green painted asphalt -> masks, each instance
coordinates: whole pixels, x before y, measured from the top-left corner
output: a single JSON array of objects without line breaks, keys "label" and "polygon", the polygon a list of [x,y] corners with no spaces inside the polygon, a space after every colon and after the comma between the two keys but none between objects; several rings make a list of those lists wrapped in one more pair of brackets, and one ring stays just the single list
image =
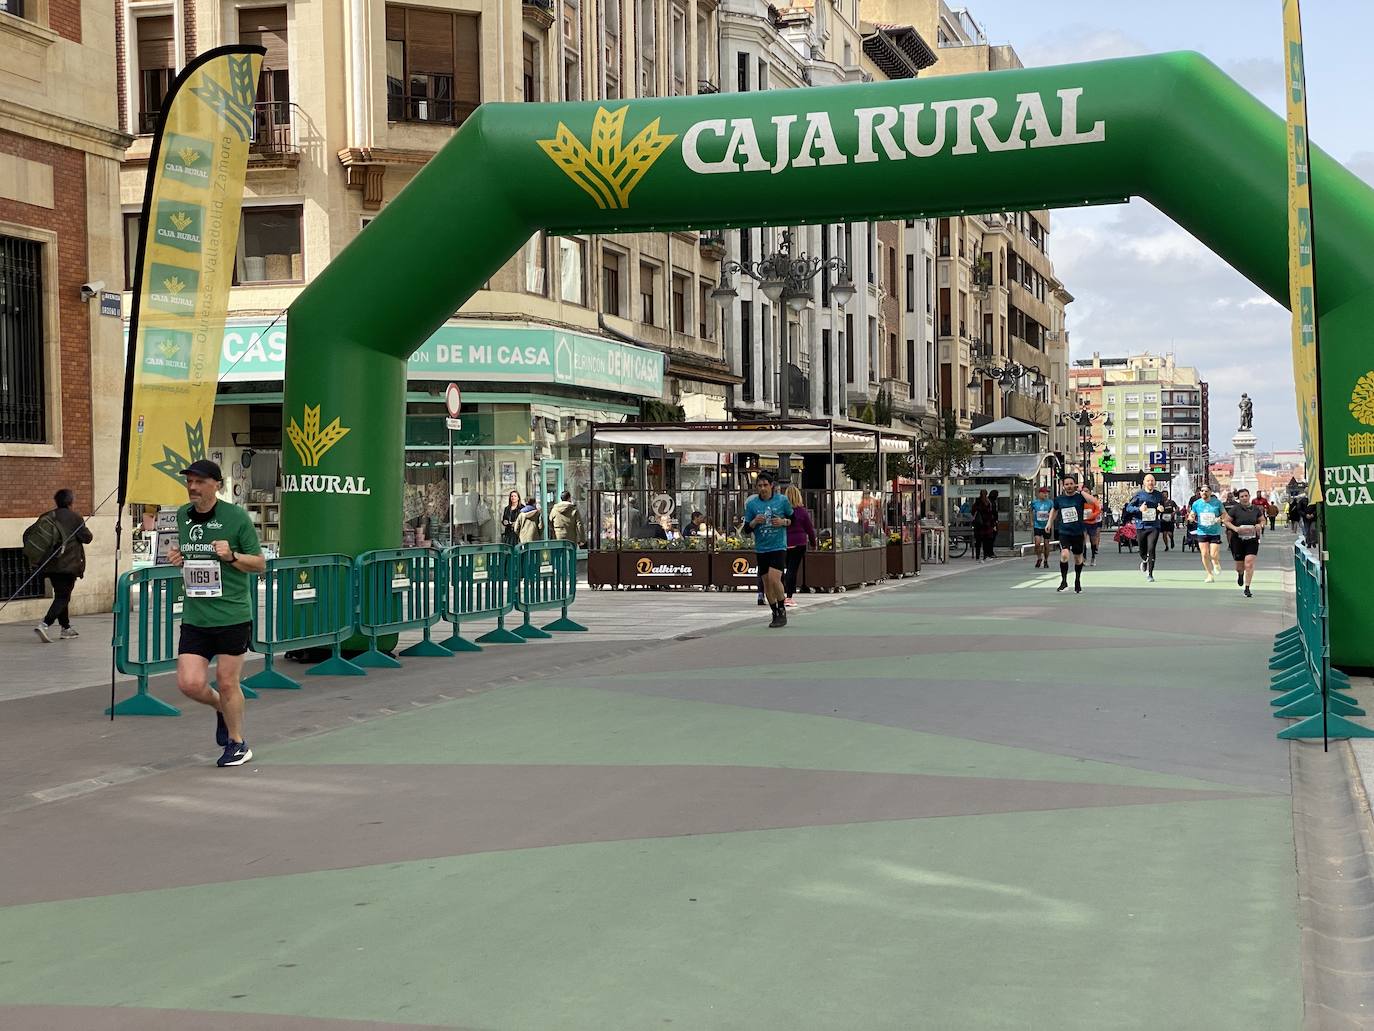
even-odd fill
[{"label": "green painted asphalt", "polygon": [[285,763],[390,763],[684,765],[740,766],[986,777],[1159,787],[1216,788],[1217,784],[1095,761],[843,719],[570,686],[522,685],[274,747],[273,760]]},{"label": "green painted asphalt", "polygon": [[[1255,600],[1192,576],[1197,557],[1173,555],[1152,586],[1127,555],[1085,572],[1085,596],[1057,595],[1026,561],[978,568],[960,576],[859,593],[797,614],[784,632],[750,625],[419,708],[262,748],[253,765],[236,771],[174,771],[16,813],[0,822],[0,870],[21,902],[0,908],[0,1028],[29,1031],[4,1012],[10,1004],[178,1010],[305,1017],[457,1027],[487,1031],[613,1031],[673,1027],[704,1031],[1271,1031],[1300,1027],[1303,1013],[1288,756],[1268,707],[1267,640],[1282,626],[1279,578],[1270,566]],[[159,890],[100,894],[137,881],[107,877],[108,855],[176,871],[168,856],[202,855],[208,827],[222,828],[225,875],[205,885],[205,863]],[[22,894],[26,871],[5,863],[6,842],[47,842],[71,878],[69,893]],[[388,676],[456,676],[462,657],[445,666],[418,662],[338,688],[385,705]],[[556,642],[512,649],[527,676],[558,660]],[[498,802],[484,809],[456,793],[481,770]],[[359,846],[341,859],[321,843],[323,828]],[[1084,801],[1085,784],[1150,791],[1131,805],[1112,787]],[[713,767],[713,796],[702,781],[660,769]],[[896,775],[861,785],[824,770]],[[991,811],[988,798],[1028,798],[1012,811]],[[752,599],[713,598],[752,617]],[[46,1031],[84,1031],[79,1016]],[[653,619],[651,597],[626,596]],[[1147,620],[1171,621],[1149,640]],[[1223,786],[1233,797],[1189,796]]]},{"label": "green painted asphalt", "polygon": [[1197,1029],[1297,1028],[1302,1011],[1293,941],[1273,929],[1292,920],[1293,873],[1281,845],[1289,820],[1287,800],[1266,799],[906,821],[534,849],[13,908],[5,912],[3,1000],[260,1012],[510,1029],[752,1028]]}]

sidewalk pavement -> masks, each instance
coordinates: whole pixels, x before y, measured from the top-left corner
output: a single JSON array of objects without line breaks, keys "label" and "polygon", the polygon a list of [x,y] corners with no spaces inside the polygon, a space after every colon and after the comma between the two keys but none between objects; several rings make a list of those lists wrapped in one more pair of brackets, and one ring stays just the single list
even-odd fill
[{"label": "sidewalk pavement", "polygon": [[[579,636],[427,661],[355,679],[322,678],[249,704],[254,763],[234,772],[212,768],[209,713],[173,719],[99,720],[100,686],[1,703],[0,820],[0,1028],[261,1028],[313,1031],[377,1028],[797,1030],[1099,1031],[1109,1027],[1210,1031],[1297,1028],[1322,986],[1303,977],[1302,876],[1329,877],[1338,853],[1295,851],[1290,759],[1324,762],[1320,748],[1277,741],[1268,706],[1267,648],[1288,604],[1276,563],[1262,571],[1254,600],[1223,584],[1203,585],[1193,556],[1166,555],[1156,584],[1146,585],[1129,556],[1106,555],[1077,597],[1027,560],[954,568],[963,574],[820,598],[799,607],[786,631],[767,630],[748,594],[675,599],[670,592],[578,596],[623,609],[626,638]],[[694,610],[711,608],[718,622],[696,633]]]}]

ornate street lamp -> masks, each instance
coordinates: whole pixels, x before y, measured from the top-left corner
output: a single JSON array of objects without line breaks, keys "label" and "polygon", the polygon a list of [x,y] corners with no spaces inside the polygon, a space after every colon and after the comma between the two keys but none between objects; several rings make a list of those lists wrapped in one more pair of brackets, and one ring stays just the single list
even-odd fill
[{"label": "ornate street lamp", "polygon": [[[739,296],[730,277],[744,274],[759,283],[761,291],[771,304],[784,303],[791,312],[800,313],[813,298],[812,280],[823,273],[828,277],[833,273],[836,279],[829,291],[836,306],[843,309],[854,296],[855,290],[847,263],[839,257],[824,259],[803,253],[793,257],[791,232],[784,229],[777,252],[756,261],[744,262],[730,260],[722,262],[720,284],[711,291],[710,297],[717,302],[728,302]],[[778,336],[782,358],[777,364],[780,382],[778,393],[780,418],[786,420],[789,414],[790,364],[786,359],[786,327]],[[779,474],[785,481],[790,475],[790,455],[779,454]]]},{"label": "ornate street lamp", "polygon": [[1086,397],[1081,399],[1080,409],[1072,414],[1061,414],[1055,424],[1062,429],[1072,422],[1078,427],[1080,438],[1080,450],[1082,454],[1082,467],[1085,487],[1089,484],[1091,476],[1090,459],[1097,446],[1091,439],[1091,427],[1094,422],[1101,421],[1104,427],[1111,427],[1113,423],[1111,413],[1092,410]]}]

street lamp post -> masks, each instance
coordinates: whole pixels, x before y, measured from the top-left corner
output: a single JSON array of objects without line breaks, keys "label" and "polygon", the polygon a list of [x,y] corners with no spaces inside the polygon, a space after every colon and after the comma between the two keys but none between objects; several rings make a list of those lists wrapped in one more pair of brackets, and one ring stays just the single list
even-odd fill
[{"label": "street lamp post", "polygon": [[1092,410],[1087,399],[1082,397],[1079,411],[1069,415],[1061,414],[1056,424],[1060,429],[1071,423],[1075,424],[1079,430],[1082,459],[1081,465],[1085,487],[1091,487],[1090,457],[1097,447],[1091,440],[1091,427],[1094,422],[1101,420],[1104,427],[1112,427],[1112,413]]},{"label": "street lamp post", "polygon": [[[735,299],[738,295],[731,280],[732,275],[745,275],[758,282],[765,297],[776,307],[781,300],[791,311],[800,313],[813,298],[811,280],[823,273],[837,275],[830,292],[836,305],[842,310],[854,296],[855,290],[847,263],[839,257],[825,259],[809,256],[805,252],[793,257],[790,229],[783,231],[778,251],[757,261],[743,262],[728,260],[721,264],[721,282],[711,293],[712,299],[721,302]],[[778,334],[779,358],[778,364],[780,385],[778,396],[780,418],[785,421],[789,417],[790,365],[788,350],[786,311],[780,308],[779,316],[780,330]],[[784,481],[790,480],[790,453],[779,453],[779,478]],[[741,341],[742,346],[752,346],[752,341]]]},{"label": "street lamp post", "polygon": [[1030,379],[1031,385],[1037,392],[1043,389],[1048,382],[1041,370],[1033,366],[1026,366],[1015,360],[1009,360],[1002,364],[998,364],[995,356],[988,352],[984,351],[975,354],[969,385],[970,390],[980,389],[985,378],[997,381],[1004,394],[1014,391],[1023,379]]}]

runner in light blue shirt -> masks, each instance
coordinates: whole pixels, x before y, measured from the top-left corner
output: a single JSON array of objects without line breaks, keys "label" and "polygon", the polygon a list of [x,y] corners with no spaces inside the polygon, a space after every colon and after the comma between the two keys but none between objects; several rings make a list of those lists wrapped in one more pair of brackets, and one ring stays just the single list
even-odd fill
[{"label": "runner in light blue shirt", "polygon": [[1049,567],[1049,540],[1048,529],[1049,515],[1055,506],[1049,495],[1049,488],[1043,485],[1037,489],[1037,496],[1031,503],[1033,519],[1033,541],[1036,557],[1036,568]]},{"label": "runner in light blue shirt", "polygon": [[1208,485],[1203,484],[1200,489],[1201,497],[1193,503],[1188,514],[1188,522],[1195,532],[1207,583],[1215,582],[1215,575],[1219,570],[1219,549],[1224,511],[1221,501],[1213,495]]}]

